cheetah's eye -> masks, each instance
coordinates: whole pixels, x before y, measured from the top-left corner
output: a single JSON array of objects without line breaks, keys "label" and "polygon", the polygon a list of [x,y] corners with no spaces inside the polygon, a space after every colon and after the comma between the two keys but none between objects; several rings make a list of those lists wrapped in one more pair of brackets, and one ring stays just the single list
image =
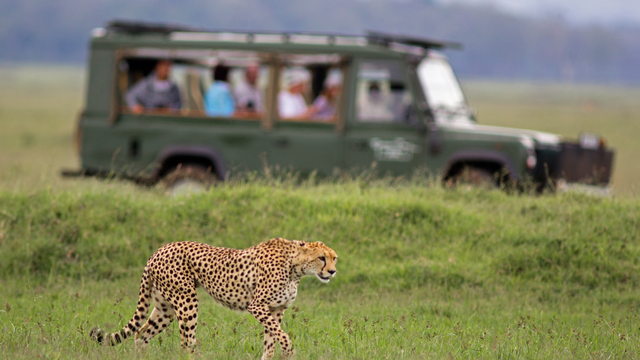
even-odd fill
[{"label": "cheetah's eye", "polygon": [[319,260],[323,261],[324,262],[325,262],[325,258],[326,257],[323,256],[319,257]]},{"label": "cheetah's eye", "polygon": [[333,260],[335,262],[337,262],[337,257],[334,257]]}]

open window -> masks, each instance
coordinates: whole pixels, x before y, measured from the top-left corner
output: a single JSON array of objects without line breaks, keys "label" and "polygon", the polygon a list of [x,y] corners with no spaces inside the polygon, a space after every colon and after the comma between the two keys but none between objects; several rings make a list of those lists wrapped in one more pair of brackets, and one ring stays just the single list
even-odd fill
[{"label": "open window", "polygon": [[278,86],[276,106],[278,118],[285,121],[312,121],[333,123],[337,121],[342,101],[344,70],[343,62],[340,56],[333,54],[303,55],[297,54],[288,54],[283,57]]},{"label": "open window", "polygon": [[412,107],[412,95],[410,91],[400,62],[393,60],[369,60],[359,63],[356,100],[357,102],[357,118],[358,122],[375,123],[411,123],[414,119]]},{"label": "open window", "polygon": [[122,51],[119,67],[118,89],[121,108],[124,113],[227,118],[258,120],[265,115],[265,96],[271,67],[268,63],[266,54],[244,51],[216,50],[182,50],[140,49]]}]

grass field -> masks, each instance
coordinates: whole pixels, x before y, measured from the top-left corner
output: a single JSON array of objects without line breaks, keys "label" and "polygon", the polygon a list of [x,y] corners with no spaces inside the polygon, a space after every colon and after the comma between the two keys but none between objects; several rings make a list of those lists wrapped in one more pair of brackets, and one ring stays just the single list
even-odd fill
[{"label": "grass field", "polygon": [[465,85],[472,104],[478,109],[481,123],[531,128],[575,136],[582,130],[601,132],[618,151],[613,197],[602,198],[573,193],[533,196],[466,188],[444,189],[434,180],[418,178],[407,180],[356,178],[313,182],[264,178],[248,183],[234,180],[207,193],[185,198],[168,197],[161,188],[139,188],[123,181],[63,180],[58,175],[59,168],[78,166],[70,140],[74,119],[82,101],[83,75],[75,68],[17,67],[0,70],[0,358],[131,358],[150,359],[185,358],[252,359],[261,356],[261,327],[248,314],[229,312],[201,294],[197,352],[189,357],[180,351],[178,330],[175,324],[153,341],[145,353],[136,351],[131,340],[117,347],[99,347],[86,336],[93,325],[115,332],[133,315],[143,265],[156,248],[171,241],[194,240],[218,246],[241,248],[275,236],[325,242],[339,253],[338,274],[328,285],[309,278],[302,281],[297,301],[285,316],[284,328],[291,336],[299,359],[422,359],[426,358],[599,359],[640,358],[640,205],[634,179],[640,169],[632,159],[637,150],[638,89],[473,82]]},{"label": "grass field", "polygon": [[621,195],[640,194],[640,162],[636,160],[640,151],[640,143],[637,139],[640,129],[640,88],[622,88],[586,85],[533,84],[521,83],[492,83],[487,81],[463,83],[471,105],[477,109],[480,123],[492,125],[531,129],[550,132],[562,135],[569,139],[576,139],[581,131],[598,133],[606,139],[608,144],[616,150],[613,177],[613,188]]},{"label": "grass field", "polygon": [[[322,240],[334,248],[340,256],[338,276],[326,286],[311,278],[302,282],[295,308],[286,313],[285,328],[291,333],[300,359],[483,358],[634,358],[639,355],[638,300],[640,240],[638,219],[640,204],[637,200],[600,199],[576,194],[536,197],[510,195],[499,191],[445,190],[436,185],[418,182],[399,184],[353,181],[341,183],[297,186],[277,181],[264,184],[229,184],[201,196],[175,199],[153,191],[126,195],[115,190],[45,191],[0,194],[0,250],[3,260],[0,264],[3,309],[0,313],[0,358],[58,357],[118,358],[123,357],[157,358],[180,357],[175,324],[144,354],[135,354],[131,341],[117,348],[102,348],[88,341],[87,330],[95,325],[114,331],[125,324],[135,307],[142,266],[154,249],[167,242],[193,239],[220,246],[247,247],[259,240],[281,235],[313,241]],[[247,314],[234,313],[214,305],[201,291],[203,302],[197,357],[232,358],[257,358],[262,350],[259,325]]]}]

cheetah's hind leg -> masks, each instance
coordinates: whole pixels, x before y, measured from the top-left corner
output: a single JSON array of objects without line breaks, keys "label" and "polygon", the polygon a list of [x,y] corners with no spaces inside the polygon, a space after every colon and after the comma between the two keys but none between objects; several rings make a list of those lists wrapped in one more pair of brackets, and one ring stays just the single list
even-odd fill
[{"label": "cheetah's hind leg", "polygon": [[176,318],[176,314],[172,305],[167,301],[164,298],[158,290],[154,290],[153,294],[153,298],[155,302],[155,306],[146,322],[135,335],[135,342],[136,348],[145,349],[152,338],[161,332]]}]

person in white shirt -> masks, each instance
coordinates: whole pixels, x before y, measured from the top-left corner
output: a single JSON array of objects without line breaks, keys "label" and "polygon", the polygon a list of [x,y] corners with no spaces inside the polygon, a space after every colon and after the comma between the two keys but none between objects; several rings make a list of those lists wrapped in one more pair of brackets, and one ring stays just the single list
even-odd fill
[{"label": "person in white shirt", "polygon": [[256,64],[250,64],[245,70],[245,79],[237,85],[234,91],[234,95],[236,102],[236,106],[238,111],[249,113],[260,113],[264,112],[263,103],[263,97],[261,89],[258,89],[257,82],[259,71],[259,66]]},{"label": "person in white shirt", "polygon": [[387,94],[382,91],[380,86],[376,81],[372,81],[369,85],[366,97],[362,98],[358,103],[358,119],[362,121],[371,122],[394,122],[394,115],[391,110],[389,100]]},{"label": "person in white shirt", "polygon": [[287,119],[307,119],[314,111],[313,107],[308,107],[302,94],[309,79],[309,74],[305,71],[301,69],[291,69],[285,76],[285,89],[280,91],[278,95],[278,105],[279,117]]},{"label": "person in white shirt", "polygon": [[342,88],[342,74],[338,69],[330,72],[325,80],[323,89],[312,105],[313,109],[313,113],[312,118],[323,121],[331,121],[335,119],[337,110],[337,101]]}]

